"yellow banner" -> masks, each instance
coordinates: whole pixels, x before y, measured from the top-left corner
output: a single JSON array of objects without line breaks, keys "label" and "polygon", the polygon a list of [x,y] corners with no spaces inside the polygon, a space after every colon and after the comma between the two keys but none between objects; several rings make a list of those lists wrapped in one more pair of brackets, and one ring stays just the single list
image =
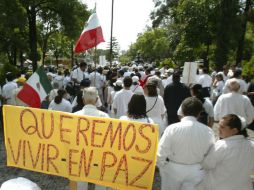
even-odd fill
[{"label": "yellow banner", "polygon": [[141,123],[137,122],[77,115],[68,113],[38,109],[12,106],[3,106],[4,120],[5,143],[7,154],[7,165],[44,173],[62,176],[74,181],[85,181],[120,189],[136,190],[141,189],[152,189],[153,180],[156,161],[156,157],[158,138],[158,129],[156,125]]}]

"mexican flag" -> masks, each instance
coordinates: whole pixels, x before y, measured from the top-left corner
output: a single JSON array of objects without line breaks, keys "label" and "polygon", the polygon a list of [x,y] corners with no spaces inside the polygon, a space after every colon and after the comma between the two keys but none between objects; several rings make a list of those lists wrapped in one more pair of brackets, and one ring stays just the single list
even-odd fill
[{"label": "mexican flag", "polygon": [[27,81],[24,85],[20,92],[17,95],[18,98],[29,106],[35,108],[39,108],[41,107],[41,103],[49,93],[52,89],[52,87],[45,72],[43,68],[43,66],[40,66],[32,75]]},{"label": "mexican flag", "polygon": [[84,27],[83,31],[80,36],[78,40],[74,49],[75,54],[76,53],[80,53],[92,48],[98,45],[99,43],[104,42],[105,42],[103,35],[102,28],[99,21],[97,14],[98,13],[94,13],[89,17],[87,25]]}]

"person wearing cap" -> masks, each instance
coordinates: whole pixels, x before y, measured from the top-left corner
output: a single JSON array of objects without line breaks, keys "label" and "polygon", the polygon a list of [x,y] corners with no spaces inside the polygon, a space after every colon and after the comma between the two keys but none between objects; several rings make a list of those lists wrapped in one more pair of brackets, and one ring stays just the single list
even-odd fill
[{"label": "person wearing cap", "polygon": [[6,81],[7,81],[5,85],[3,86],[2,91],[2,96],[4,100],[4,103],[11,105],[13,105],[12,98],[13,93],[12,93],[14,89],[18,88],[17,83],[16,84],[13,80],[14,78],[12,73],[11,72],[7,72],[9,73],[6,73]]},{"label": "person wearing cap", "polygon": [[236,79],[230,79],[229,82],[229,90],[230,92],[226,94],[222,94],[218,99],[214,107],[214,117],[215,121],[219,121],[222,117],[228,114],[235,114],[245,118],[246,121],[248,125],[254,120],[254,109],[248,97],[239,93],[240,85],[239,81]]},{"label": "person wearing cap", "polygon": [[157,165],[159,166],[161,177],[161,184],[162,190],[196,190],[195,186],[201,182],[203,178],[204,172],[202,169],[201,163],[203,160],[206,154],[214,143],[215,139],[212,129],[201,123],[196,120],[203,108],[201,101],[194,97],[189,97],[184,100],[182,104],[183,117],[180,122],[171,125],[167,127],[162,136],[159,142],[157,157],[158,158]]},{"label": "person wearing cap", "polygon": [[12,100],[11,100],[13,104],[13,105],[20,106],[25,106],[26,108],[27,104],[26,104],[17,97],[17,95],[21,90],[22,89],[24,84],[25,84],[26,80],[26,78],[25,77],[21,77],[19,78],[18,78],[16,82],[18,86],[18,88],[14,89],[12,93],[13,93],[12,96]]},{"label": "person wearing cap", "polygon": [[254,170],[254,142],[246,137],[248,137],[248,135],[244,125],[244,119],[234,114],[224,115],[220,120],[219,125],[219,133],[220,139],[212,147],[209,151],[207,155],[202,163],[202,165],[206,172],[204,179],[197,187],[198,190],[253,190],[253,185],[251,180],[250,175]]},{"label": "person wearing cap", "polygon": [[173,78],[173,83],[167,85],[164,91],[164,101],[167,112],[168,125],[178,122],[179,122],[179,118],[178,117],[177,112],[181,104],[184,99],[191,96],[189,88],[184,84],[180,82],[180,74],[179,72],[175,72],[173,75],[172,80]]},{"label": "person wearing cap", "polygon": [[131,85],[130,90],[135,94],[143,94],[144,96],[144,91],[142,87],[140,86],[139,81],[139,77],[137,76],[133,76],[132,79],[132,87]]},{"label": "person wearing cap", "polygon": [[133,93],[130,89],[130,88],[132,84],[132,78],[129,77],[125,77],[123,80],[123,89],[116,93],[114,97],[112,106],[117,118],[119,118],[119,117],[127,114],[128,106],[128,104],[133,94]]}]

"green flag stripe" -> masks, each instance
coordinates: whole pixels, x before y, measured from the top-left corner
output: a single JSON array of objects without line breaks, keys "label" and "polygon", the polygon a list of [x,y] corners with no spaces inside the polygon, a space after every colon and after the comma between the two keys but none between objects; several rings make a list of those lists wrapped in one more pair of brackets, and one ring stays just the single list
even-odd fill
[{"label": "green flag stripe", "polygon": [[39,76],[41,85],[42,85],[44,89],[47,94],[53,89],[51,84],[43,68],[43,66],[40,66],[36,71],[36,72]]}]

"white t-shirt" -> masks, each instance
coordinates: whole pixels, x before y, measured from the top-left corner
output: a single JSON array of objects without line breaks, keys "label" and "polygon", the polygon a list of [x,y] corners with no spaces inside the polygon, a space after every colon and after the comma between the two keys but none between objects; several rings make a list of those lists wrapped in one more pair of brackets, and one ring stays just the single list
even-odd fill
[{"label": "white t-shirt", "polygon": [[88,73],[83,71],[79,68],[75,69],[72,73],[72,78],[74,79],[78,79],[76,80],[80,83],[83,79],[88,78],[89,80],[89,74]]},{"label": "white t-shirt", "polygon": [[128,120],[140,122],[149,123],[153,124],[154,123],[152,119],[148,117],[146,118],[141,118],[137,119],[131,118],[127,116],[122,116],[118,119],[123,120]]},{"label": "white t-shirt", "polygon": [[181,122],[176,123],[169,126],[166,129],[160,140],[158,150],[157,156],[158,160],[158,165],[163,166],[167,164],[166,157],[173,162],[186,165],[197,164],[201,162],[211,146],[214,144],[215,139],[213,131],[208,127],[202,123],[198,122],[196,118],[191,116],[188,116],[181,119]]},{"label": "white t-shirt", "polygon": [[253,190],[253,185],[249,175],[253,172],[254,168],[254,160],[253,162],[254,154],[254,142],[250,140],[245,138],[241,135],[236,135],[217,141],[215,144],[210,150],[206,157],[203,161],[203,167],[206,171],[206,174],[198,189],[203,190]]},{"label": "white t-shirt", "polygon": [[133,94],[134,93],[130,90],[127,90],[123,89],[121,90],[115,94],[113,101],[113,109],[116,109],[117,110],[116,117],[119,118],[120,116],[127,115],[128,107],[128,105]]},{"label": "white t-shirt", "polygon": [[72,112],[72,108],[71,103],[63,98],[60,104],[56,104],[54,100],[53,99],[49,105],[49,108],[47,109],[52,110],[67,112],[71,112],[70,113]]},{"label": "white t-shirt", "polygon": [[228,114],[235,114],[240,116],[246,119],[247,124],[249,124],[253,121],[254,117],[254,109],[248,97],[244,95],[238,93],[232,92],[233,93],[222,94],[218,99],[214,107],[214,117],[215,121],[219,121],[222,117]]},{"label": "white t-shirt", "polygon": [[131,91],[135,94],[140,94],[144,95],[144,91],[142,87],[138,85],[132,85],[130,88]]},{"label": "white t-shirt", "polygon": [[10,105],[13,105],[12,99],[13,91],[14,89],[18,88],[17,83],[10,81],[12,82],[7,82],[3,87],[2,92],[2,96],[6,99],[6,103]]}]

